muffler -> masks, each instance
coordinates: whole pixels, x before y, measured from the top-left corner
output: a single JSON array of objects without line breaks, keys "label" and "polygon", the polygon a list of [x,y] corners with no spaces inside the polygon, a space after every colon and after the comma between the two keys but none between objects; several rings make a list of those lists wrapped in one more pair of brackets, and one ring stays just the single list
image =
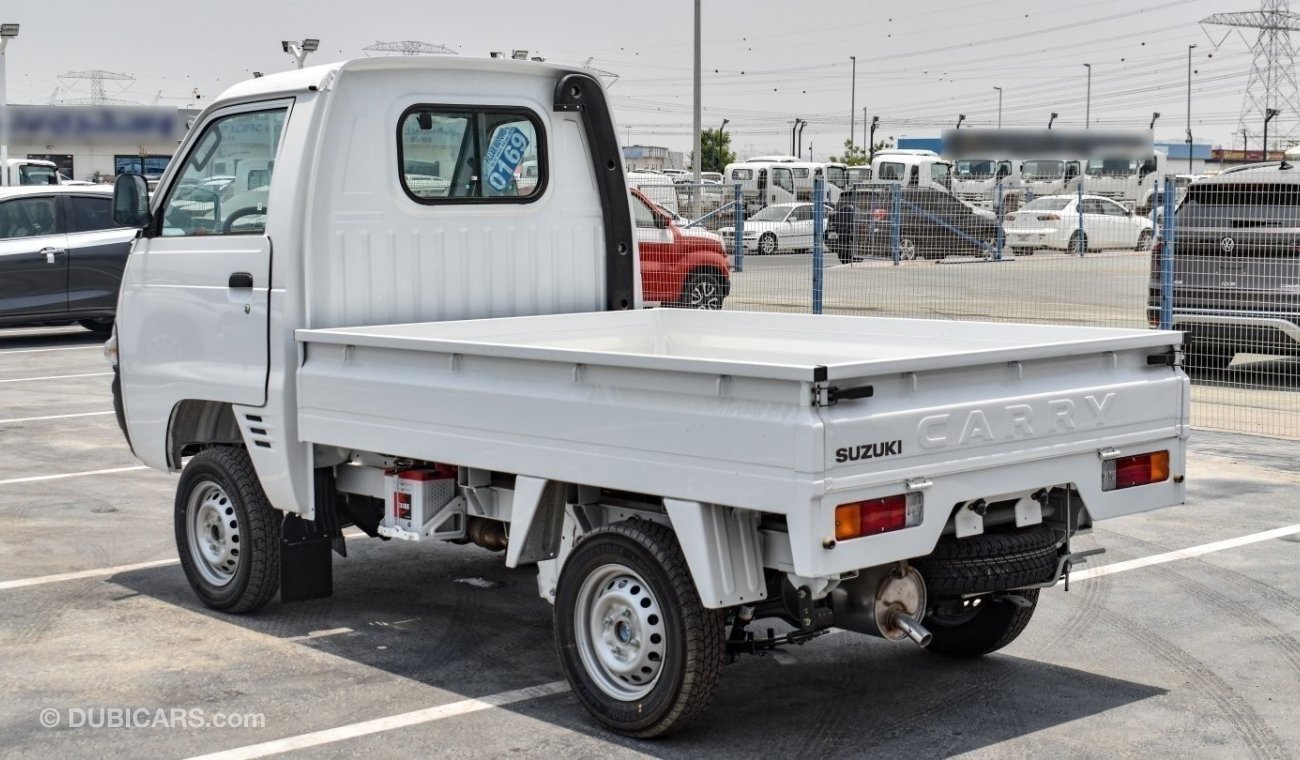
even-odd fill
[{"label": "muffler", "polygon": [[835,625],[845,629],[882,637],[894,641],[910,639],[920,646],[926,647],[933,636],[920,622],[925,613],[927,597],[923,578],[917,570],[903,561],[895,565],[862,570],[857,577],[840,583],[830,594],[835,617]]}]

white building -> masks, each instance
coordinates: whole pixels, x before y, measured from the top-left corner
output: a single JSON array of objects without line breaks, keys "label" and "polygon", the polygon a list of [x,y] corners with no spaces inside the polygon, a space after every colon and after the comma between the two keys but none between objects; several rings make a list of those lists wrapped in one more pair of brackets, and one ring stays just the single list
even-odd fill
[{"label": "white building", "polygon": [[171,106],[71,105],[10,105],[8,152],[11,157],[37,158],[54,161],[66,176],[79,180],[110,179],[117,174],[132,171],[158,176],[166,166],[198,110],[176,108]]}]

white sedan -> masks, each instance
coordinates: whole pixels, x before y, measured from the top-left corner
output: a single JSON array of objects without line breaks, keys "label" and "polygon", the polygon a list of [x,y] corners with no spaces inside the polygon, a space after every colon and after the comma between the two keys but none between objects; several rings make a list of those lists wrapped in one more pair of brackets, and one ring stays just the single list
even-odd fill
[{"label": "white sedan", "polygon": [[[786,203],[767,206],[743,222],[744,243],[746,250],[764,254],[772,254],[781,251],[807,251],[813,248],[813,203]],[[719,230],[725,245],[730,249],[735,237],[735,227],[724,227]],[[826,223],[823,218],[823,230]],[[830,211],[829,205],[825,211]]]},{"label": "white sedan", "polygon": [[1015,212],[1005,215],[1006,245],[1017,252],[1030,252],[1036,249],[1047,248],[1073,252],[1114,249],[1147,250],[1151,247],[1153,232],[1151,220],[1145,216],[1137,215],[1119,204],[1105,197],[1089,195],[1055,195],[1036,198]]}]

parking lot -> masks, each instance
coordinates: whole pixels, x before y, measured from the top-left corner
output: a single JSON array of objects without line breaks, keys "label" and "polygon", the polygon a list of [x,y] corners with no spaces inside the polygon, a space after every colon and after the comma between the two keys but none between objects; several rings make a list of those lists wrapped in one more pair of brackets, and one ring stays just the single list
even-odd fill
[{"label": "parking lot", "polygon": [[1002,652],[977,661],[954,661],[854,633],[835,633],[767,657],[746,657],[727,668],[717,697],[704,717],[665,741],[638,743],[599,729],[569,694],[554,653],[549,607],[538,597],[532,571],[505,569],[497,556],[473,547],[351,539],[347,559],[336,558],[333,599],[269,607],[246,617],[210,612],[193,597],[176,561],[171,516],[175,477],[139,467],[124,443],[111,413],[108,370],[93,339],[78,327],[0,331],[0,558],[1,736],[3,757],[258,757],[294,751],[300,756],[416,755],[465,756],[805,756],[968,755],[982,757],[1295,757],[1300,746],[1300,577],[1295,573],[1300,531],[1294,496],[1300,477],[1294,442],[1197,431],[1190,444],[1188,505],[1103,523],[1077,547],[1108,549],[1069,585],[1047,592],[1027,633]]}]

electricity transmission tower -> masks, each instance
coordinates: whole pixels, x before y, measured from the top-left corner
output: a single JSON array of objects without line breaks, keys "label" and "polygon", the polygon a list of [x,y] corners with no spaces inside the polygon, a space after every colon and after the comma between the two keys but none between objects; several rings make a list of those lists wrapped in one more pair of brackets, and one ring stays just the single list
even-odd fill
[{"label": "electricity transmission tower", "polygon": [[412,40],[389,42],[377,42],[362,49],[367,53],[372,52],[395,53],[406,56],[425,55],[458,55],[455,51],[443,45],[439,45]]},{"label": "electricity transmission tower", "polygon": [[89,98],[62,100],[66,104],[86,104],[95,105],[118,104],[136,104],[132,101],[106,97],[104,81],[135,81],[135,76],[99,70],[90,70],[88,71],[73,71],[58,76],[59,79],[86,80],[90,81],[91,94]]},{"label": "electricity transmission tower", "polygon": [[1257,11],[1218,13],[1201,20],[1201,24],[1236,28],[1239,32],[1244,29],[1258,29],[1258,36],[1251,48],[1253,56],[1237,131],[1263,122],[1269,109],[1278,109],[1280,118],[1275,134],[1282,141],[1291,142],[1300,123],[1300,94],[1295,71],[1295,48],[1290,37],[1291,32],[1300,30],[1300,15],[1289,11],[1289,0],[1262,0],[1261,8]]}]

